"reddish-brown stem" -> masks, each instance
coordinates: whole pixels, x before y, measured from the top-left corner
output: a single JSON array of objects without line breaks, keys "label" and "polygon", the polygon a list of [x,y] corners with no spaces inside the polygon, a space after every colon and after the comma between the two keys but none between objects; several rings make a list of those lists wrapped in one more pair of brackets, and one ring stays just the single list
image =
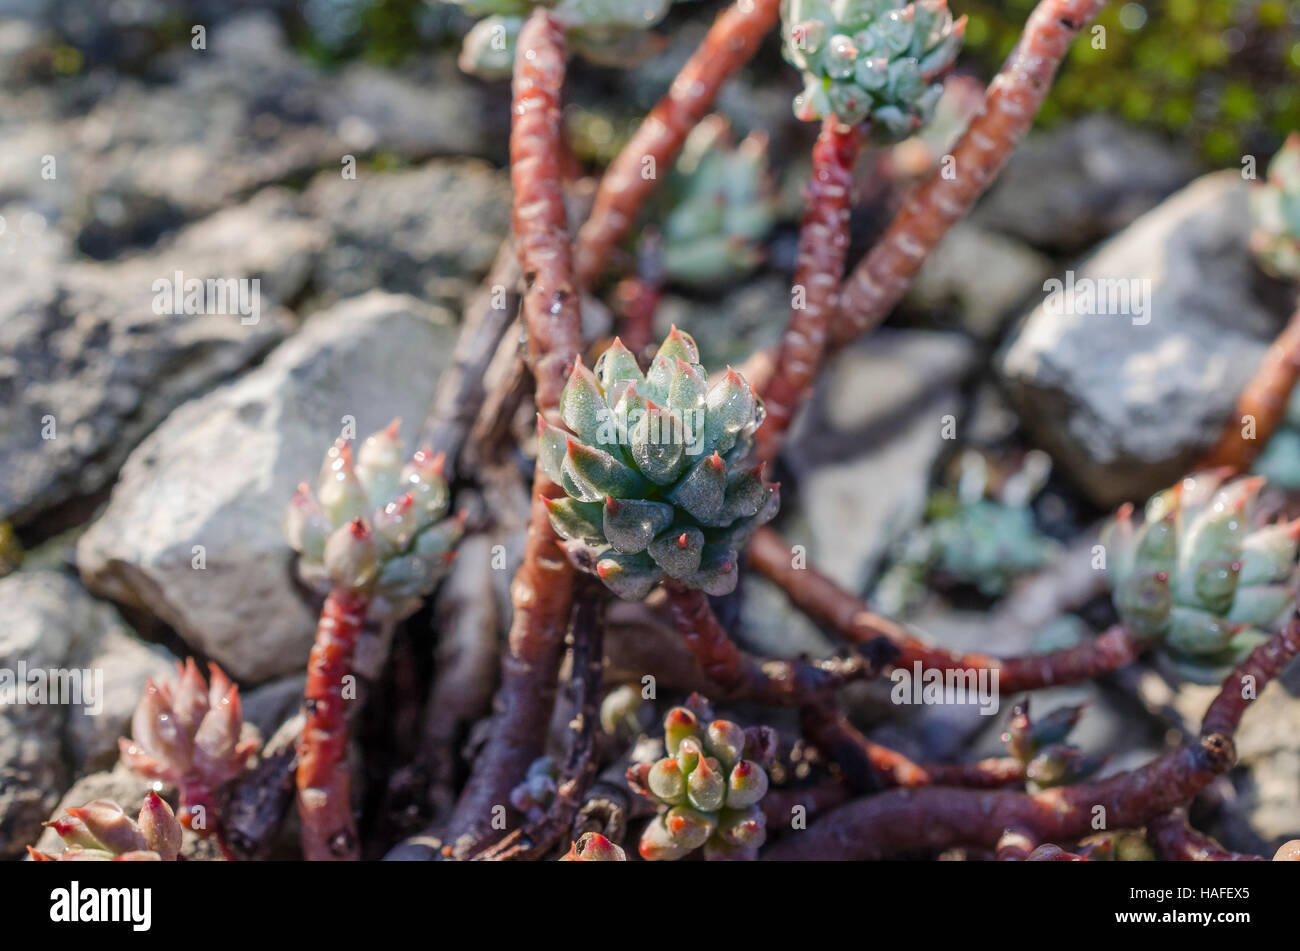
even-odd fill
[{"label": "reddish-brown stem", "polygon": [[364,625],[370,597],[363,593],[337,587],[327,598],[322,609],[309,661],[305,697],[306,721],[298,751],[297,785],[303,857],[312,861],[339,860],[356,861],[359,857],[359,842],[351,805],[350,778],[347,761],[348,727],[344,703],[344,678],[351,673],[353,656]]},{"label": "reddish-brown stem", "polygon": [[[1297,310],[1269,349],[1259,367],[1239,395],[1234,412],[1228,421],[1219,441],[1202,461],[1202,468],[1228,467],[1238,472],[1246,471],[1265,446],[1282,421],[1290,393],[1300,378],[1300,310]],[[1243,433],[1248,415],[1253,419],[1249,439]]]},{"label": "reddish-brown stem", "polygon": [[1189,824],[1186,809],[1179,808],[1157,817],[1147,824],[1147,830],[1155,846],[1164,860],[1171,861],[1266,861],[1262,857],[1230,851],[1212,838],[1192,828]]},{"label": "reddish-brown stem", "polygon": [[929,254],[995,178],[1034,119],[1048,93],[1054,75],[1076,33],[1100,10],[1106,0],[1040,0],[1028,19],[1018,43],[987,90],[984,105],[952,151],[952,162],[944,162],[906,201],[882,237],[845,282],[831,326],[831,345],[837,348],[878,325],[898,301]]},{"label": "reddish-brown stem", "polygon": [[[536,10],[519,35],[513,87],[514,99],[510,146],[514,207],[514,234],[526,287],[522,304],[528,340],[528,358],[536,383],[536,409],[554,419],[567,372],[582,347],[579,300],[571,278],[571,258],[561,173],[565,153],[560,105],[566,54],[564,32],[543,8]],[[490,738],[478,757],[447,828],[452,854],[467,858],[501,836],[493,826],[494,808],[507,804],[509,791],[522,777],[529,763],[541,753],[573,601],[574,573],[553,532],[544,500],[561,492],[537,466],[533,484],[533,502],[523,561],[512,585],[513,615],[497,703],[498,713]]]},{"label": "reddish-brown stem", "polygon": [[869,740],[845,718],[828,707],[809,707],[804,710],[802,719],[804,736],[839,764],[848,784],[860,792],[881,788],[911,788],[934,785],[989,789],[1024,783],[1024,765],[1012,757],[995,757],[968,763],[944,764],[919,764],[897,751]]},{"label": "reddish-brown stem", "polygon": [[901,625],[874,613],[862,601],[810,566],[795,568],[790,545],[774,530],[764,527],[755,533],[748,551],[750,563],[759,573],[780,587],[793,604],[807,615],[853,643],[866,643],[885,637],[900,651],[892,666],[908,668],[919,662],[924,669],[952,670],[997,670],[999,691],[1013,692],[1087,680],[1131,663],[1145,648],[1145,643],[1119,625],[1090,641],[1051,653],[1004,658],[954,652],[922,642]]},{"label": "reddish-brown stem", "polygon": [[741,650],[730,638],[717,619],[704,592],[669,582],[665,584],[668,607],[678,631],[710,681],[717,685],[716,696],[732,700],[745,700],[776,705],[799,706],[822,702],[843,684],[875,676],[880,666],[871,657],[863,655],[819,661],[759,659]]},{"label": "reddish-brown stem", "polygon": [[859,152],[860,130],[858,126],[845,126],[832,116],[825,119],[812,151],[812,170],[805,196],[805,210],[801,225],[792,292],[792,304],[788,322],[779,343],[772,376],[763,391],[767,415],[757,434],[757,458],[765,462],[775,459],[788,426],[805,399],[821,363],[829,322],[842,276],[848,244],[848,225],[853,169]]},{"label": "reddish-brown stem", "polygon": [[637,273],[621,280],[614,291],[620,316],[619,335],[623,343],[634,355],[643,356],[653,341],[655,316],[662,294],[663,281],[659,253],[659,240],[656,235],[642,238],[642,245],[639,251]]},{"label": "reddish-brown stem", "polygon": [[661,98],[610,165],[599,186],[590,217],[578,234],[576,259],[578,283],[589,288],[600,278],[609,254],[633,224],[641,207],[666,176],[688,133],[709,112],[724,82],[753,56],[764,36],[775,26],[779,16],[780,0],[738,0],[720,14],[700,45],[675,78],[668,92]]},{"label": "reddish-brown stem", "polygon": [[1109,829],[1136,828],[1191,800],[1217,776],[1227,771],[1236,759],[1232,736],[1248,703],[1300,650],[1300,619],[1293,617],[1284,628],[1234,669],[1208,709],[1202,723],[1200,739],[1134,770],[1094,782],[1046,790],[1038,794],[929,787],[893,790],[852,802],[831,812],[803,832],[776,844],[767,856],[776,859],[871,859],[958,846],[993,848],[1006,828],[1019,828],[1043,842],[1075,841],[1091,833],[1099,817]]},{"label": "reddish-brown stem", "polygon": [[802,817],[809,818],[843,804],[851,797],[852,790],[845,783],[829,779],[813,785],[796,788],[779,788],[770,790],[760,803],[769,828],[778,829],[789,826],[796,807],[802,808]]},{"label": "reddish-brown stem", "polygon": [[557,780],[555,797],[542,817],[516,829],[476,857],[483,860],[524,860],[541,857],[559,842],[568,831],[596,775],[599,765],[595,741],[599,723],[603,659],[603,612],[605,599],[602,593],[586,589],[581,593],[574,613],[571,661],[572,702],[574,714],[570,722],[566,755]]}]

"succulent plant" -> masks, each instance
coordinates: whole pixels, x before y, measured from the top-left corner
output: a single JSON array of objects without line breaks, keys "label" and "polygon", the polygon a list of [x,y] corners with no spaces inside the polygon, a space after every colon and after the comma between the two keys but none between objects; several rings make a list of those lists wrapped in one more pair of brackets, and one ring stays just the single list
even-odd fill
[{"label": "succulent plant", "polygon": [[927,579],[932,572],[961,583],[972,584],[989,597],[1002,596],[1017,576],[1042,568],[1058,550],[1058,545],[1038,529],[1030,503],[1046,482],[1051,469],[1050,457],[1034,450],[1014,465],[1003,465],[972,449],[959,456],[955,474],[956,487],[935,490],[927,503],[926,522],[896,543],[889,566],[873,590],[872,601],[883,613],[901,615],[924,599]]},{"label": "succulent plant", "polygon": [[685,706],[672,708],[664,719],[666,756],[653,763],[639,763],[628,770],[628,780],[634,789],[661,806],[660,812],[645,829],[639,844],[639,854],[648,861],[676,860],[703,846],[705,860],[747,860],[755,858],[766,837],[764,813],[758,804],[769,787],[766,769],[774,755],[774,735],[766,728],[743,729],[730,720],[714,719],[705,699],[693,694]]},{"label": "succulent plant", "polygon": [[634,64],[657,50],[660,45],[654,36],[645,32],[666,16],[673,0],[562,0],[540,3],[535,0],[452,0],[472,16],[484,16],[466,36],[459,59],[461,69],[485,79],[504,79],[512,74],[517,37],[524,21],[535,7],[544,6],[552,9],[556,18],[565,25],[570,47],[585,58],[598,64],[623,66]]},{"label": "succulent plant", "polygon": [[728,122],[715,114],[702,121],[689,135],[678,163],[678,198],[664,221],[662,236],[662,267],[667,278],[682,284],[709,287],[731,282],[751,272],[764,258],[762,244],[776,220],[776,201],[768,164],[767,135],[754,131],[736,146],[733,142]]},{"label": "succulent plant", "polygon": [[11,523],[0,519],[0,578],[16,570],[23,558],[23,550]]},{"label": "succulent plant", "polygon": [[1269,483],[1291,491],[1300,490],[1300,385],[1290,391],[1280,427],[1272,435],[1252,467],[1252,471],[1266,478]]},{"label": "succulent plant", "polygon": [[443,460],[428,450],[419,450],[407,461],[398,438],[399,420],[394,420],[389,426],[365,439],[354,463],[350,441],[340,438],[326,454],[315,497],[304,481],[289,504],[284,531],[291,547],[299,553],[298,571],[304,581],[324,595],[337,586],[371,593],[370,617],[400,619],[415,610],[449,568],[454,545],[464,530],[461,517],[443,518],[449,505],[449,489],[442,475]]},{"label": "succulent plant", "polygon": [[1300,132],[1293,132],[1269,163],[1266,182],[1250,190],[1252,215],[1255,225],[1250,240],[1251,249],[1263,268],[1273,276],[1290,280],[1300,280]]},{"label": "succulent plant", "polygon": [[626,861],[626,854],[622,847],[612,842],[603,835],[593,832],[588,832],[571,845],[571,849],[558,861]]},{"label": "succulent plant", "polygon": [[1097,771],[1106,762],[1105,758],[1089,755],[1065,741],[1081,717],[1083,706],[1062,707],[1037,720],[1030,718],[1028,700],[1015,705],[1002,738],[1010,753],[1025,765],[1026,787],[1033,794],[1048,788],[1076,783]]},{"label": "succulent plant", "polygon": [[57,853],[44,853],[28,847],[29,856],[35,861],[176,861],[182,842],[182,828],[169,806],[155,791],[149,791],[137,819],[133,821],[117,803],[107,800],[96,800],[78,808],[67,809],[64,815],[45,825],[55,830],[66,845],[65,851]]},{"label": "succulent plant", "polygon": [[1221,471],[1206,471],[1187,478],[1173,488],[1157,494],[1147,504],[1143,519],[1134,521],[1131,505],[1124,505],[1103,532],[1114,603],[1123,621],[1135,635],[1161,641],[1182,675],[1198,682],[1215,683],[1279,626],[1294,606],[1297,583],[1296,555],[1300,521],[1262,525],[1253,517],[1256,499],[1266,480],[1256,475],[1225,482]]},{"label": "succulent plant", "polygon": [[631,352],[616,339],[590,370],[578,360],[561,395],[561,417],[568,431],[539,418],[539,464],[568,496],[548,502],[552,523],[577,566],[594,572],[617,596],[638,601],[664,578],[716,595],[730,593],[737,582],[738,550],[756,528],[775,516],[779,502],[778,485],[764,481],[762,466],[743,466],[763,414],[760,402],[742,376],[730,369],[710,387],[693,338],[673,327],[644,375]]},{"label": "succulent plant", "polygon": [[[247,760],[261,744],[253,726],[245,730],[238,689],[215,663],[209,665],[211,680],[206,682],[192,658],[179,665],[176,684],[157,684],[150,678],[132,717],[132,739],[118,739],[122,759],[139,774],[177,786],[180,796],[180,821],[197,831],[208,831],[214,791],[241,773]],[[197,811],[200,806],[205,814],[201,819]]]},{"label": "succulent plant", "polygon": [[783,51],[786,59],[803,73],[805,88],[795,100],[795,113],[799,119],[816,119],[833,114],[844,123],[855,124],[870,119],[876,134],[888,139],[903,138],[929,119],[943,88],[937,79],[953,64],[965,33],[966,17],[954,21],[945,0],[918,0],[909,4],[900,0],[782,0]]}]

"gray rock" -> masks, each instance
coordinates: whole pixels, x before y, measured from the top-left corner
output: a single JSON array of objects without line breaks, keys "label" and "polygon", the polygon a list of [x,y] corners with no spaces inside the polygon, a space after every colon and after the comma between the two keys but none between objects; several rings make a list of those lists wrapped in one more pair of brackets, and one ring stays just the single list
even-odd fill
[{"label": "gray rock", "polygon": [[996,337],[1007,317],[1033,295],[1040,294],[1043,281],[1053,266],[1048,258],[1018,240],[961,220],[947,235],[927,260],[909,290],[903,305],[933,318],[950,319],[979,339],[988,340]]},{"label": "gray rock", "polygon": [[[134,445],[176,405],[249,364],[282,337],[289,321],[279,305],[302,289],[324,236],[296,211],[292,194],[275,188],[184,229],[162,249],[108,264],[80,261],[23,269],[17,261],[0,293],[0,516],[23,523],[56,504],[95,492],[108,483]],[[260,313],[243,317],[239,313],[186,315],[156,312],[156,280],[174,281],[178,270],[186,279],[259,280]]]},{"label": "gray rock", "polygon": [[1143,498],[1179,477],[1218,435],[1240,389],[1255,368],[1286,312],[1265,301],[1245,245],[1249,224],[1245,184],[1236,172],[1224,171],[1198,180],[1117,235],[1074,270],[1075,286],[1105,292],[1097,280],[1118,280],[1142,293],[1146,308],[1100,306],[1106,315],[1061,315],[1050,297],[1029,315],[1009,340],[997,366],[1009,397],[1031,435],[1054,455],[1060,471],[1075,479],[1096,503],[1107,508],[1126,499]]},{"label": "gray rock", "polygon": [[[440,372],[450,359],[455,337],[449,313],[407,297],[376,292],[343,302],[308,319],[301,331],[244,378],[178,408],[127,460],[107,508],[78,543],[78,563],[89,586],[106,595],[145,607],[172,626],[190,646],[215,660],[236,678],[255,682],[300,671],[309,650],[318,608],[294,584],[291,553],[280,532],[284,509],[297,483],[315,478],[324,452],[351,416],[361,437],[400,415],[409,439],[430,405]],[[202,553],[204,568],[195,568],[197,552]]]},{"label": "gray rock", "polygon": [[1089,116],[1047,132],[1032,134],[1015,152],[1005,170],[973,213],[972,220],[981,226],[1004,232],[1039,248],[1066,253],[1077,252],[1124,227],[1193,178],[1198,168],[1185,149],[1108,116]]},{"label": "gray rock", "polygon": [[961,436],[960,399],[955,386],[971,362],[973,348],[966,338],[958,334],[885,330],[841,355],[824,373],[808,411],[800,416],[781,458],[799,476],[799,513],[808,521],[808,537],[789,536],[792,543],[808,544],[810,559],[837,582],[853,591],[863,591],[889,544],[918,522],[923,512],[932,466],[951,441],[945,439],[946,416],[954,416],[955,435]]},{"label": "gray rock", "polygon": [[456,304],[487,271],[510,225],[511,190],[507,174],[475,160],[438,160],[418,169],[379,174],[361,171],[355,180],[344,179],[335,171],[319,175],[304,198],[309,209],[330,225],[335,238],[317,264],[315,291],[327,297],[347,297],[376,287]]},{"label": "gray rock", "polygon": [[[404,72],[383,71],[358,64],[335,76],[312,67],[289,50],[277,21],[265,12],[252,12],[225,21],[193,20],[208,25],[207,50],[193,50],[187,42],[163,54],[150,55],[151,70],[169,80],[161,83],[93,72],[69,84],[62,98],[39,100],[45,108],[0,122],[7,146],[0,158],[0,194],[38,201],[47,219],[75,239],[81,250],[97,258],[116,256],[123,247],[144,246],[183,223],[230,206],[260,187],[303,177],[325,168],[339,170],[345,155],[361,160],[379,152],[405,162],[439,154],[497,154],[504,139],[481,115],[492,115],[483,90],[462,77],[449,56]],[[46,155],[56,159],[56,177],[42,176]]]},{"label": "gray rock", "polygon": [[69,768],[73,774],[112,763],[117,757],[117,738],[129,732],[129,721],[147,678],[165,676],[172,670],[172,658],[165,650],[136,640],[111,606],[96,601],[74,580],[59,573],[22,571],[0,581],[0,611],[8,621],[0,638],[0,670],[9,671],[17,679],[23,671],[56,671],[69,676],[68,687],[86,690],[69,696],[48,691],[45,702],[0,704],[0,855],[17,854],[40,833],[39,825],[59,795]]}]

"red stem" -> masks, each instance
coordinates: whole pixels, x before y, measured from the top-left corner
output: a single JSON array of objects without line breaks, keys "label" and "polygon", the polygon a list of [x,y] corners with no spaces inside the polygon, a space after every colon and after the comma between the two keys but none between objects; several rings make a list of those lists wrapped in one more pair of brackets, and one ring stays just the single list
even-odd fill
[{"label": "red stem", "polygon": [[758,460],[773,461],[792,418],[806,398],[822,360],[830,319],[843,273],[848,244],[848,226],[854,164],[859,153],[860,127],[846,126],[831,116],[825,120],[812,151],[812,170],[805,196],[805,211],[800,230],[793,289],[803,300],[793,300],[789,320],[778,346],[773,375],[762,392],[768,416],[756,434]]},{"label": "red stem", "polygon": [[668,607],[678,631],[708,679],[717,686],[714,695],[732,700],[747,700],[774,705],[800,706],[824,702],[839,686],[874,676],[880,670],[871,657],[863,655],[812,662],[758,658],[740,649],[730,638],[717,619],[704,592],[665,581]]},{"label": "red stem", "polygon": [[1154,819],[1147,826],[1148,832],[1162,858],[1168,861],[1266,861],[1262,857],[1230,851],[1212,838],[1194,829],[1189,825],[1186,810],[1180,807]]},{"label": "red stem", "polygon": [[1100,10],[1106,0],[1040,0],[1028,19],[1018,44],[988,88],[982,112],[976,116],[952,151],[953,163],[944,163],[908,199],[882,237],[845,282],[831,328],[832,346],[838,348],[878,325],[899,300],[929,254],[995,178],[1042,106],[1056,71],[1077,32]]},{"label": "red stem", "polygon": [[1018,828],[1042,842],[1075,841],[1097,830],[1099,820],[1106,829],[1136,828],[1189,801],[1235,763],[1233,736],[1246,707],[1300,650],[1300,617],[1294,616],[1281,631],[1254,652],[1227,677],[1203,719],[1200,739],[1139,768],[1100,781],[1046,790],[1037,794],[930,787],[893,790],[852,802],[829,813],[806,830],[775,845],[765,857],[783,860],[818,859],[875,859],[921,851],[937,851],[958,845],[993,848],[1007,828]]},{"label": "red stem", "polygon": [[968,763],[944,764],[919,764],[897,751],[869,740],[845,718],[828,708],[809,707],[804,710],[802,721],[804,735],[840,765],[848,783],[861,793],[879,788],[912,788],[935,785],[983,789],[997,788],[1023,783],[1025,778],[1024,765],[1012,757],[995,757]]},{"label": "red stem", "polygon": [[[537,410],[554,420],[567,373],[582,346],[579,299],[571,279],[571,257],[562,182],[564,155],[561,102],[566,52],[564,30],[542,7],[527,20],[519,36],[513,88],[514,100],[510,145],[514,208],[514,233],[526,286],[522,307],[528,338],[528,358],[536,383]],[[573,603],[574,572],[554,534],[543,499],[561,494],[538,466],[535,472],[531,514],[523,561],[511,588],[514,611],[497,703],[499,714],[488,742],[480,754],[448,825],[449,852],[468,858],[503,835],[495,820],[495,807],[507,804],[511,788],[520,781],[529,763],[540,755],[552,708],[565,634]]]},{"label": "red stem", "polygon": [[578,282],[587,288],[598,282],[610,252],[632,226],[642,205],[667,175],[688,134],[710,110],[724,82],[753,56],[763,38],[777,23],[781,0],[738,0],[720,14],[699,47],[676,76],[667,94],[661,98],[608,168],[599,185],[590,217],[579,232],[576,257]]},{"label": "red stem", "polygon": [[891,665],[908,669],[919,662],[924,669],[976,671],[985,669],[998,671],[998,691],[1013,692],[1083,681],[1130,664],[1147,645],[1119,625],[1094,638],[1077,646],[1045,654],[1003,658],[979,654],[960,654],[922,642],[901,625],[872,612],[863,602],[810,566],[794,568],[791,545],[772,529],[763,527],[754,535],[748,552],[750,563],[760,574],[777,584],[799,610],[851,642],[864,643],[886,637],[901,652]]},{"label": "red stem", "polygon": [[298,751],[297,785],[303,856],[310,861],[343,860],[354,861],[359,858],[359,841],[351,806],[350,779],[347,761],[348,726],[343,697],[344,677],[351,674],[355,647],[362,633],[370,596],[359,592],[337,588],[325,599],[309,661],[305,695],[306,721]]}]

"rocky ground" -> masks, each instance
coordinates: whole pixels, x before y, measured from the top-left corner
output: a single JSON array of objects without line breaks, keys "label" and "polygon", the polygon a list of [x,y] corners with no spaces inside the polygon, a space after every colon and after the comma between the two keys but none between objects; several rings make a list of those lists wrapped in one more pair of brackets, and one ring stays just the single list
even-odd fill
[{"label": "rocky ground", "polygon": [[[109,793],[131,811],[145,787],[113,762],[141,685],[189,652],[218,662],[246,689],[246,715],[268,737],[296,705],[317,607],[297,584],[279,525],[285,502],[348,415],[363,434],[398,416],[418,428],[450,357],[464,300],[485,274],[509,223],[509,179],[504,171],[505,89],[463,79],[449,55],[389,70],[358,64],[324,72],[292,51],[273,12],[194,3],[209,28],[206,50],[152,46],[148,3],[129,25],[106,23],[97,4],[0,2],[0,74],[9,98],[0,118],[0,520],[12,521],[29,551],[21,570],[0,580],[0,666],[102,667],[107,690],[101,715],[58,706],[0,707],[0,858],[19,855],[57,805]],[[896,543],[922,520],[930,489],[957,446],[1047,449],[1055,472],[1036,509],[1045,528],[1066,543],[1118,502],[1161,489],[1212,442],[1242,383],[1287,315],[1286,300],[1255,272],[1245,248],[1245,186],[1236,172],[1199,169],[1181,148],[1097,116],[1034,134],[972,217],[953,231],[929,263],[891,326],[845,353],[828,371],[781,462],[789,488],[781,529],[842,585],[868,593]],[[1214,824],[1229,846],[1261,852],[1300,829],[1300,676],[1270,693],[1244,724],[1238,769]],[[1133,682],[1108,681],[1044,693],[1042,706],[1088,701],[1077,743],[1117,754],[1108,769],[1129,768],[1169,740],[1153,705],[1194,724],[1206,700],[1199,688],[1172,689],[1144,667]],[[658,317],[692,330],[720,364],[774,337],[788,305],[788,221],[777,233],[769,265],[743,284],[704,294],[670,287]],[[261,280],[261,318],[156,316],[152,281],[175,272]],[[1043,309],[1043,281],[1070,269],[1079,277],[1148,279],[1151,320],[1061,317]],[[897,717],[874,730],[917,757],[990,754],[1002,723],[932,711]],[[1037,633],[989,624],[990,602],[934,595],[911,618],[939,642],[995,653],[1027,650]],[[744,584],[740,629],[754,647],[775,654],[830,653],[831,643],[760,579]],[[740,127],[773,123],[774,161],[797,184],[800,160],[784,163],[783,140],[807,141],[783,110],[788,90],[775,81],[722,101]],[[624,83],[639,103],[652,98],[699,35],[696,28]],[[81,71],[55,79],[56,22],[87,52]],[[491,602],[506,580],[466,569],[455,576],[459,597]],[[867,208],[858,224],[868,233],[882,212]],[[411,636],[429,662],[427,626]],[[881,711],[867,694],[858,710]]]}]

